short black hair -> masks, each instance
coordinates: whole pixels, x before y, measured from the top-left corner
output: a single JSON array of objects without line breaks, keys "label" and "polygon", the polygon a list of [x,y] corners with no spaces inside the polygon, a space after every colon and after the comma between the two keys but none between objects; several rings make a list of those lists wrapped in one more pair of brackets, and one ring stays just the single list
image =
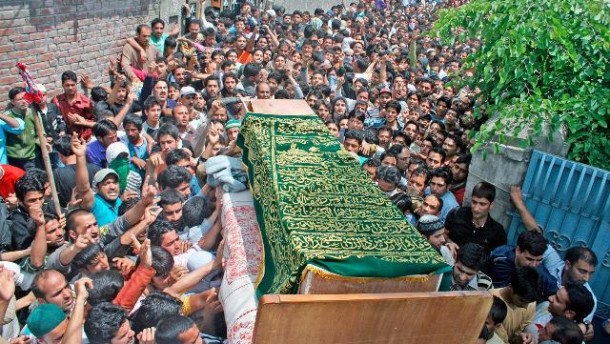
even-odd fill
[{"label": "short black hair", "polygon": [[540,276],[537,270],[531,267],[518,267],[514,272],[512,276],[510,285],[514,293],[524,299],[530,302],[534,302],[540,299],[541,295],[541,281]]},{"label": "short black hair", "polygon": [[64,71],[61,76],[61,80],[62,84],[66,81],[70,81],[77,82],[78,80],[76,73],[72,71]]},{"label": "short black hair", "polygon": [[521,252],[527,251],[534,256],[542,256],[546,250],[548,246],[547,241],[541,233],[534,231],[525,231],[518,236],[517,242],[517,246]]},{"label": "short black hair", "polygon": [[568,295],[568,300],[566,303],[566,309],[571,310],[575,312],[574,318],[573,320],[579,323],[583,321],[593,310],[595,303],[593,296],[589,290],[582,284],[575,283],[571,282],[566,282],[563,287],[565,288]]},{"label": "short black hair", "polygon": [[200,196],[195,196],[188,199],[182,208],[182,215],[183,223],[188,227],[192,227],[201,225],[205,219],[209,217],[212,213],[211,203],[204,197]]},{"label": "short black hair", "polygon": [[44,183],[37,178],[33,176],[25,174],[15,182],[15,190],[16,196],[19,200],[23,202],[26,194],[33,191],[44,193]]},{"label": "short black hair", "polygon": [[116,133],[118,129],[115,123],[108,119],[103,119],[95,124],[93,127],[93,132],[94,136],[99,137],[104,137],[112,133]]},{"label": "short black hair", "polygon": [[168,276],[172,269],[174,265],[174,261],[173,257],[170,252],[163,248],[159,246],[151,246],[152,255],[153,259],[152,267],[155,271],[155,277],[163,277]]},{"label": "short black hair", "polygon": [[248,78],[253,77],[259,74],[261,70],[261,68],[260,64],[253,62],[252,62],[245,65],[242,73],[245,78]]},{"label": "short black hair", "polygon": [[586,247],[572,247],[566,251],[565,260],[569,262],[573,265],[577,263],[580,259],[591,265],[596,266],[598,263],[598,259],[595,253],[590,249]]},{"label": "short black hair", "polygon": [[150,29],[150,26],[147,24],[139,24],[136,28],[136,33],[139,34],[140,34],[142,30],[147,28]]},{"label": "short black hair", "polygon": [[179,192],[174,189],[169,189],[162,191],[160,194],[160,200],[158,204],[162,207],[166,205],[170,205],[178,203],[182,203],[184,200],[182,196]]},{"label": "short black hair", "polygon": [[161,25],[162,23],[163,27],[165,27],[165,23],[163,19],[159,18],[156,18],[151,21],[150,26],[151,28],[155,26],[155,25],[160,23]]},{"label": "short black hair", "polygon": [[431,178],[437,177],[438,178],[442,178],[445,182],[448,187],[453,181],[453,176],[451,170],[447,167],[440,167],[430,171]]},{"label": "short black hair", "polygon": [[27,170],[25,175],[33,178],[37,180],[44,185],[45,183],[49,182],[49,180],[48,175],[46,171],[38,168],[31,168]]},{"label": "short black hair", "polygon": [[166,123],[161,126],[157,134],[157,137],[160,138],[163,136],[168,135],[172,137],[176,140],[180,138],[180,136],[179,129],[175,125],[170,123]]},{"label": "short black hair", "polygon": [[486,264],[487,260],[487,254],[484,247],[478,244],[469,242],[461,246],[457,253],[456,262],[459,262],[468,268],[478,271]]},{"label": "short black hair", "polygon": [[123,121],[123,127],[124,127],[129,124],[131,124],[135,126],[136,127],[138,131],[142,131],[143,125],[143,121],[141,117],[133,114],[128,114]]},{"label": "short black hair", "polygon": [[10,89],[8,95],[10,100],[14,100],[14,99],[18,94],[26,92],[26,89],[22,87],[14,87]]},{"label": "short black hair", "polygon": [[[156,105],[162,108],[163,107],[161,102],[154,97],[156,96],[151,95],[144,101],[143,105],[143,109],[146,111],[147,111],[151,108]],[[162,81],[167,82],[163,80],[158,80],[157,82]]]},{"label": "short black hair", "polygon": [[502,323],[505,319],[507,315],[507,306],[505,302],[500,298],[496,296],[493,296],[493,300],[489,315],[494,323],[494,324],[498,324]]},{"label": "short black hair", "polygon": [[108,99],[108,94],[104,88],[100,86],[96,86],[91,89],[91,100],[94,102],[104,102]]},{"label": "short black hair", "polygon": [[357,140],[359,144],[362,144],[363,139],[363,135],[361,131],[355,130],[349,130],[345,132],[344,137],[344,141],[348,139],[353,139]]},{"label": "short black hair", "polygon": [[93,288],[89,290],[89,296],[86,301],[91,305],[95,305],[104,302],[112,302],[116,297],[124,286],[125,281],[121,273],[117,270],[102,270],[92,274],[90,277],[93,283]]},{"label": "short black hair", "polygon": [[189,160],[190,158],[189,154],[185,151],[182,149],[175,149],[167,153],[165,160],[166,165],[169,166],[175,165],[181,160]]},{"label": "short black hair", "polygon": [[578,324],[562,316],[555,316],[550,320],[550,324],[554,325],[555,331],[552,333],[551,338],[554,342],[569,344],[581,344],[584,340],[584,335]]},{"label": "short black hair", "polygon": [[445,161],[446,157],[446,153],[440,147],[436,146],[437,147],[433,147],[429,152],[428,155],[429,157],[430,153],[435,153],[440,155],[442,159],[441,158],[441,163]]},{"label": "short black hair", "polygon": [[98,344],[110,343],[113,337],[116,335],[120,328],[127,319],[127,314],[123,308],[110,302],[104,302],[94,306],[89,311],[84,326],[84,330],[91,344]]},{"label": "short black hair", "polygon": [[88,246],[81,251],[77,253],[72,262],[72,266],[77,270],[82,270],[87,268],[87,266],[91,265],[96,258],[102,253],[106,254],[105,253],[100,245],[96,244],[93,244]]},{"label": "short black hair", "polygon": [[152,245],[161,246],[163,239],[163,237],[165,234],[175,230],[175,229],[172,223],[167,221],[160,218],[157,218],[149,227],[147,234],[147,236],[150,240]]},{"label": "short black hair", "polygon": [[152,291],[147,297],[142,300],[140,307],[132,318],[133,330],[138,333],[147,328],[154,327],[162,320],[169,317],[181,315],[182,301],[173,297],[166,293],[161,291]]},{"label": "short black hair", "polygon": [[472,197],[479,197],[487,199],[490,203],[495,201],[496,194],[496,190],[495,186],[490,183],[486,182],[481,182],[476,185],[475,186],[472,191]]},{"label": "short black hair", "polygon": [[159,174],[158,179],[159,184],[162,189],[171,188],[175,188],[179,187],[183,183],[189,183],[193,175],[184,167],[175,165],[172,165],[167,167],[164,171]]},{"label": "short black hair", "polygon": [[377,172],[376,179],[387,182],[392,184],[397,187],[400,183],[401,177],[400,171],[396,167],[392,166],[386,166],[382,165],[377,168]]},{"label": "short black hair", "polygon": [[195,325],[194,321],[187,317],[178,315],[179,316],[172,316],[164,319],[159,322],[156,328],[155,341],[156,344],[174,344],[179,342],[178,336],[183,333],[189,330]]},{"label": "short black hair", "polygon": [[389,102],[388,102],[385,107],[386,110],[390,109],[394,109],[395,110],[400,114],[402,107],[400,103],[397,101],[393,100]]},{"label": "short black hair", "polygon": [[72,152],[72,140],[69,135],[65,135],[58,137],[53,144],[53,149],[60,154],[64,156],[70,156],[74,155],[74,152]]}]

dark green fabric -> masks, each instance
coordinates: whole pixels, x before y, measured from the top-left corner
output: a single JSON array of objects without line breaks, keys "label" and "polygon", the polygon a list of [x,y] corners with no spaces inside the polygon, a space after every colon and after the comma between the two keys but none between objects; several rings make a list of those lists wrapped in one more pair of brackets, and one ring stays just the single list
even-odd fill
[{"label": "dark green fabric", "polygon": [[320,119],[314,116],[281,116],[250,113],[245,117],[237,143],[242,150],[263,240],[264,254],[264,270],[256,291],[261,295],[268,293],[287,293],[294,290],[304,266],[309,262],[316,262],[331,272],[346,276],[363,277],[392,277],[439,272],[447,266],[443,259],[405,219],[403,215],[360,167],[358,161],[344,150],[335,137],[331,135]]}]

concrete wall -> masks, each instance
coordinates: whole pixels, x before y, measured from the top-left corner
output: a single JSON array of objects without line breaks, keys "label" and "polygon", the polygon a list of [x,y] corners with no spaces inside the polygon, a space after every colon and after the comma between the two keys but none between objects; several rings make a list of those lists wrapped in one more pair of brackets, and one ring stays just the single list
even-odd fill
[{"label": "concrete wall", "polygon": [[[567,155],[569,146],[565,143],[566,131],[562,129],[553,134],[553,141],[548,141],[545,137],[547,128],[544,128],[545,133],[536,139],[533,148],[521,149],[520,144],[526,136],[530,135],[530,131],[526,129],[510,141],[508,145],[500,145],[499,153],[495,153],[491,146],[473,153],[473,157],[470,167],[464,203],[469,205],[471,192],[475,185],[482,181],[488,182],[496,186],[496,200],[491,212],[492,217],[503,225],[507,230],[511,220],[509,213],[515,210],[510,200],[510,186],[515,185],[522,185],[526,173],[529,166],[529,162],[533,149],[564,157]],[[487,150],[487,156],[484,160],[483,151]]]},{"label": "concrete wall", "polygon": [[88,73],[95,82],[99,84],[109,82],[105,70],[108,64],[108,57],[116,54],[120,51],[125,39],[135,34],[135,29],[138,24],[145,23],[158,16],[160,0],[29,0],[25,1],[0,1],[0,82],[0,102],[4,104],[8,97],[8,91],[11,87],[23,84],[14,65],[19,61],[27,64],[36,81],[45,85],[52,96],[60,90],[60,74],[66,70]]}]

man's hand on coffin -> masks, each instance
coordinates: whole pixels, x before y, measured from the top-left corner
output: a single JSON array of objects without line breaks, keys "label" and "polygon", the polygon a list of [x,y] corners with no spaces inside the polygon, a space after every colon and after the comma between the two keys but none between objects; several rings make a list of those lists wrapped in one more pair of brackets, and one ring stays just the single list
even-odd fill
[{"label": "man's hand on coffin", "polygon": [[217,269],[224,269],[224,258],[225,240],[223,239],[218,246],[216,251],[216,255],[214,263],[214,268]]}]

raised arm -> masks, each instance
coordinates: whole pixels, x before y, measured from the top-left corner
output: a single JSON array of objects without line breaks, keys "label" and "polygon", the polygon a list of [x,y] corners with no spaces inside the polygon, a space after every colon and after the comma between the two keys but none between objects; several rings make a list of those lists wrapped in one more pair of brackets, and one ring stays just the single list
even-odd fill
[{"label": "raised arm", "polygon": [[87,210],[91,210],[93,208],[94,200],[94,194],[89,181],[89,175],[87,167],[86,154],[86,145],[84,141],[78,138],[77,134],[73,133],[71,148],[76,157],[76,198],[82,200],[80,207]]},{"label": "raised arm", "polygon": [[137,97],[135,93],[134,92],[130,92],[127,97],[126,103],[123,106],[117,115],[113,117],[109,118],[112,122],[114,122],[116,126],[120,128],[125,117],[129,112],[133,104]]},{"label": "raised arm", "polygon": [[32,246],[31,254],[30,258],[32,266],[37,269],[43,268],[45,264],[45,259],[47,251],[46,233],[44,216],[41,206],[35,205],[30,208],[29,213],[30,216],[34,221],[36,225],[36,232],[34,240]]},{"label": "raised arm", "polygon": [[82,343],[82,329],[84,318],[85,308],[89,294],[87,290],[93,288],[93,281],[89,278],[85,277],[80,279],[75,283],[74,287],[76,294],[75,302],[62,343],[63,344],[78,344]]},{"label": "raised arm", "polygon": [[537,222],[527,208],[523,200],[523,196],[521,188],[515,185],[511,187],[510,196],[513,203],[518,211],[523,223],[527,230],[534,231],[540,231],[540,228]]}]

